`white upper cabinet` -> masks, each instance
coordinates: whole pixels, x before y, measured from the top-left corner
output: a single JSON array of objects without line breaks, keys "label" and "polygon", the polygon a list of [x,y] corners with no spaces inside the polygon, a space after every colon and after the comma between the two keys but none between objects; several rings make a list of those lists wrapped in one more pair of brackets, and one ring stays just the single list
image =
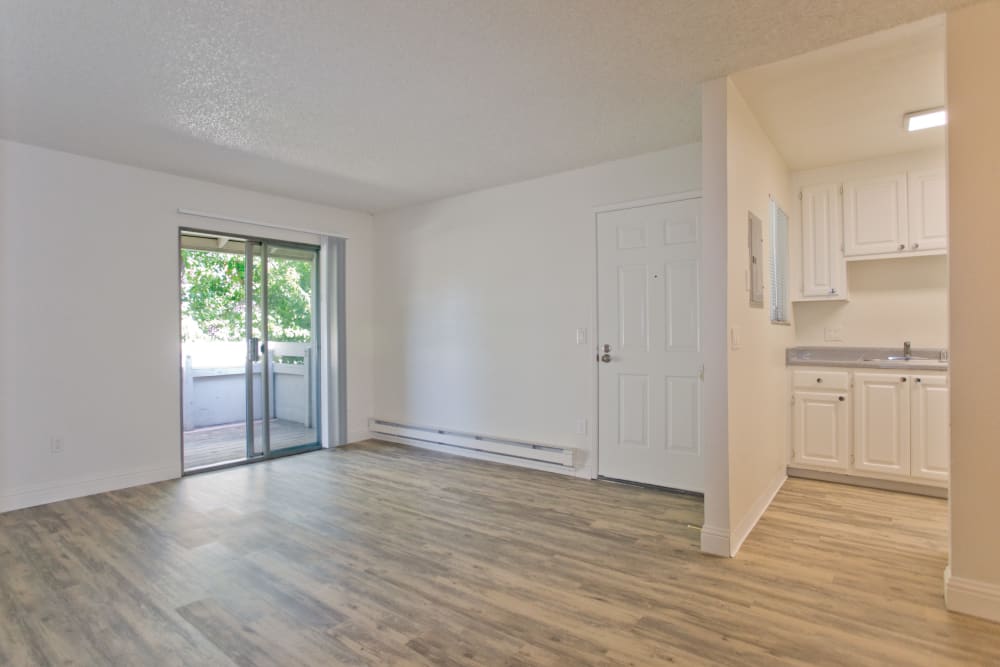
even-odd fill
[{"label": "white upper cabinet", "polygon": [[842,248],[842,220],[840,186],[835,184],[804,187],[801,195],[802,285],[802,296],[818,298],[843,298],[846,294],[846,269]]},{"label": "white upper cabinet", "polygon": [[947,245],[947,192],[946,171],[942,168],[908,172],[908,212],[909,226],[908,249],[915,252],[944,249]]},{"label": "white upper cabinet", "polygon": [[908,248],[907,187],[906,172],[877,177],[852,180],[844,182],[843,196],[844,256],[851,257],[870,255],[883,255],[904,251]]}]

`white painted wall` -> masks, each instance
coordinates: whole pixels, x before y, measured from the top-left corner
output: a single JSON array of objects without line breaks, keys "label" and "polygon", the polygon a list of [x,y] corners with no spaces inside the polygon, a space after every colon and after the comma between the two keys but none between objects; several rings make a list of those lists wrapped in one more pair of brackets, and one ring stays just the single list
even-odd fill
[{"label": "white painted wall", "polygon": [[792,201],[789,170],[735,85],[730,80],[727,109],[727,159],[728,278],[727,307],[729,330],[738,329],[740,348],[730,345],[728,371],[730,505],[732,548],[737,550],[784,480],[788,456],[788,433],[789,413],[785,349],[795,343],[793,327],[771,324],[769,281],[765,277],[764,308],[750,307],[745,275],[749,269],[747,231],[748,211],[764,221],[765,268],[770,266],[770,248],[769,209],[772,196],[787,213]]},{"label": "white painted wall", "polygon": [[[705,156],[705,202],[726,219],[726,326],[730,336],[727,363],[727,435],[726,456],[711,456],[706,465],[706,491],[727,499],[725,511],[707,506],[701,546],[708,553],[733,556],[783,483],[788,456],[788,406],[785,349],[794,343],[793,327],[770,323],[770,294],[766,278],[764,308],[750,307],[746,275],[749,269],[748,248],[748,215],[750,211],[764,222],[765,267],[770,265],[769,197],[773,197],[786,211],[791,201],[790,172],[731,79],[721,79],[704,84],[703,94],[703,145],[713,148],[714,157]],[[739,340],[738,347],[733,341],[734,331]]]},{"label": "white painted wall", "polygon": [[[173,477],[180,473],[180,357],[178,275],[178,227],[193,226],[296,240],[315,240],[318,236],[179,216],[177,207],[205,210],[328,234],[347,235],[347,320],[348,430],[353,439],[365,436],[372,403],[371,363],[372,245],[371,216],[207,183],[11,142],[0,142],[0,342],[4,355],[0,397],[0,510]],[[64,437],[66,451],[57,455],[50,453],[50,437]],[[107,354],[115,355],[114,364],[101,363]],[[119,341],[112,351],[107,340]]]},{"label": "white painted wall", "polygon": [[1000,419],[998,381],[1000,374],[1000,356],[983,352],[995,349],[1000,322],[1000,301],[997,294],[1000,272],[997,250],[1000,246],[1000,127],[996,124],[1000,98],[995,65],[1000,59],[1000,1],[993,0],[950,13],[947,22],[949,128],[948,143],[950,218],[951,460],[950,506],[951,530],[951,553],[946,589],[947,606],[952,609],[1000,621],[1000,524],[995,515],[1000,503]]},{"label": "white painted wall", "polygon": [[[948,344],[948,264],[946,255],[897,259],[848,262],[849,301],[807,302],[794,304],[796,345],[874,346],[885,347],[902,346],[903,341],[910,340],[915,347],[947,348]],[[835,343],[824,339],[824,330],[837,327],[842,333],[842,340]]]},{"label": "white painted wall", "polygon": [[[603,205],[698,189],[700,182],[700,146],[695,144],[375,215],[376,278],[375,342],[379,353],[375,363],[376,417],[417,425],[427,425],[581,448],[586,453],[585,472],[593,472],[596,408],[595,341],[595,207]],[[574,332],[580,327],[588,330],[588,343],[577,346]],[[587,420],[587,435],[575,432],[578,421]]]},{"label": "white painted wall", "polygon": [[[948,297],[947,258],[940,256],[856,261],[848,262],[847,274],[849,301],[798,302],[794,304],[796,345],[881,346],[900,346],[904,340],[911,340],[916,347],[948,347],[947,325]],[[787,210],[791,219],[790,245],[793,251],[793,277],[801,277],[801,208],[797,195],[803,186],[842,183],[847,179],[942,167],[945,163],[944,148],[936,148],[792,173],[792,191],[794,198]],[[843,341],[825,341],[825,328],[840,328],[843,334]]]},{"label": "white painted wall", "polygon": [[707,82],[702,86],[702,213],[703,217],[702,256],[702,342],[706,371],[703,389],[703,404],[706,410],[712,405],[716,413],[703,419],[703,435],[705,478],[704,520],[701,535],[701,549],[707,553],[726,556],[732,555],[730,535],[730,487],[728,397],[728,336],[727,329],[728,253],[727,146],[728,124],[727,111],[729,87],[728,79],[723,78]]}]

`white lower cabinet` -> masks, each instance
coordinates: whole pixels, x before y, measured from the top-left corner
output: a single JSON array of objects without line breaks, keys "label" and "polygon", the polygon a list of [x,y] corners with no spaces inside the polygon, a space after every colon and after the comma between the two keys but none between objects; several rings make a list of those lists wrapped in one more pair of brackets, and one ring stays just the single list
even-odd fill
[{"label": "white lower cabinet", "polygon": [[796,390],[794,395],[793,432],[793,454],[795,463],[800,464],[842,470],[847,470],[849,459],[848,416],[848,405],[845,394]]},{"label": "white lower cabinet", "polygon": [[872,472],[894,477],[910,475],[910,413],[909,378],[904,374],[854,373],[855,412],[854,417],[854,456],[853,467],[857,470]]},{"label": "white lower cabinet", "polygon": [[862,369],[851,371],[832,371],[828,369],[796,370],[792,372],[792,465],[863,476],[944,485],[948,479],[950,429],[947,373],[933,371],[918,374]]},{"label": "white lower cabinet", "polygon": [[949,474],[950,438],[950,415],[949,392],[947,377],[943,375],[922,375],[914,377],[911,387],[911,474],[914,478],[947,482]]}]

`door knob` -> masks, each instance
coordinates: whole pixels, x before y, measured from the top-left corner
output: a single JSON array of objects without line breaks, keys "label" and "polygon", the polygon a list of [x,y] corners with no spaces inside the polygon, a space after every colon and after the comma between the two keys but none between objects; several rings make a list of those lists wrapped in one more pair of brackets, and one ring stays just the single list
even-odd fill
[{"label": "door knob", "polygon": [[601,362],[608,363],[610,363],[611,359],[611,355],[607,353],[604,353],[599,357]]}]

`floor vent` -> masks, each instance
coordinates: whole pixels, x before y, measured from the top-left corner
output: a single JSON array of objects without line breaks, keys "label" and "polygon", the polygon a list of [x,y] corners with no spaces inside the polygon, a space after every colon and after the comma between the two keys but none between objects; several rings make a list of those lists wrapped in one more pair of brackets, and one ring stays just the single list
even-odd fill
[{"label": "floor vent", "polygon": [[574,463],[574,449],[547,444],[528,442],[432,427],[408,425],[379,419],[369,419],[369,429],[375,437],[384,436],[405,441],[412,441],[416,444],[427,443],[449,448],[485,453],[498,456],[557,465],[573,469]]}]

